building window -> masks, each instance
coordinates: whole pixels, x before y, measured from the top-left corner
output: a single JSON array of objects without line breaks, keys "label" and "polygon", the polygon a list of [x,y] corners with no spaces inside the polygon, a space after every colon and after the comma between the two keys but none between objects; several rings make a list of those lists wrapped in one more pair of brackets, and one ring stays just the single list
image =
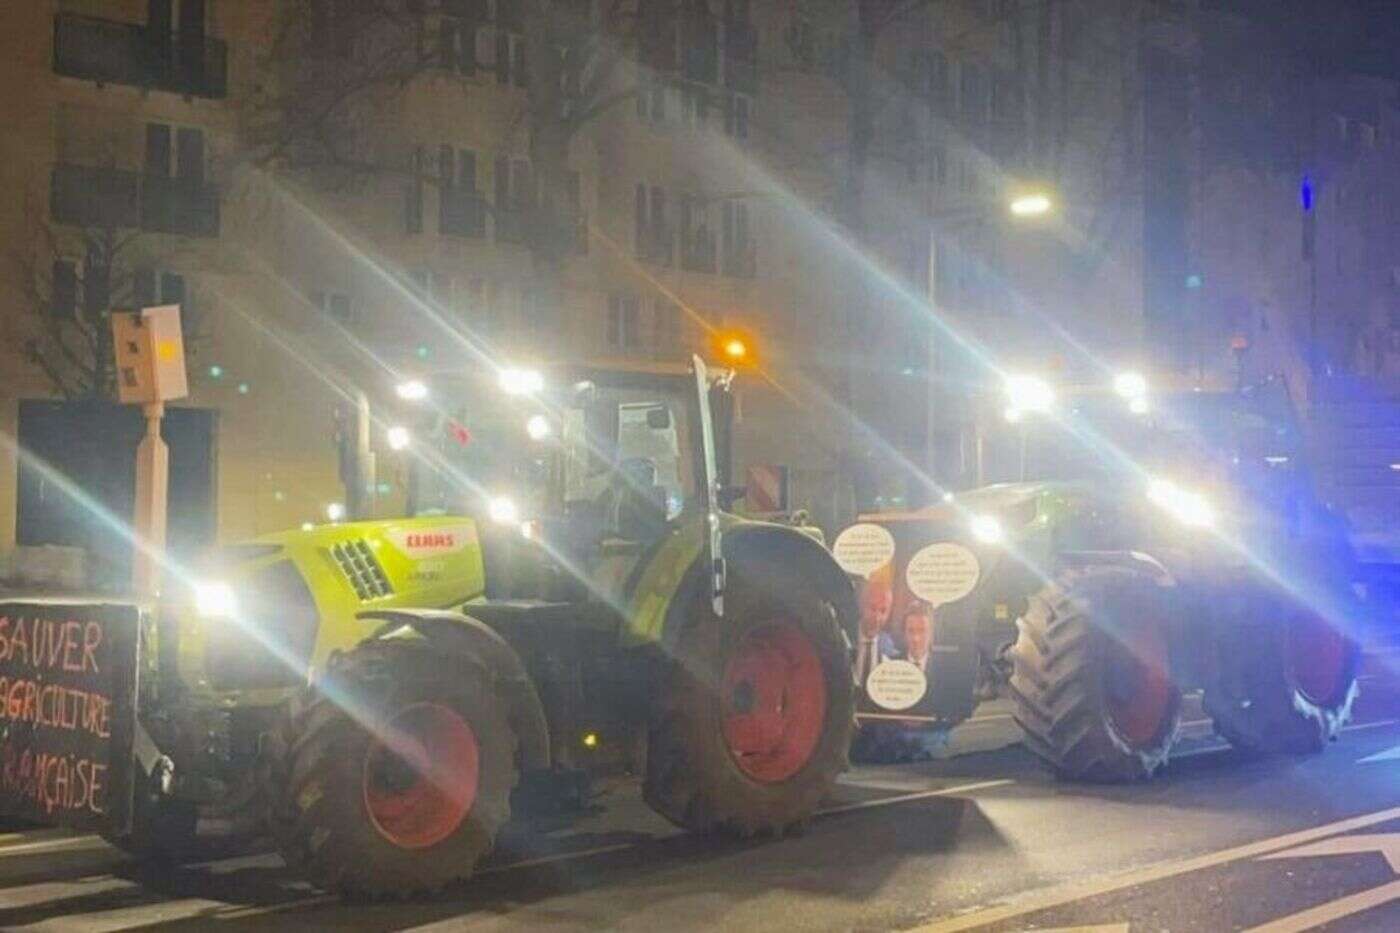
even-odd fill
[{"label": "building window", "polygon": [[502,156],[495,159],[494,172],[495,200],[494,208],[496,237],[497,241],[519,243],[524,242],[527,211],[534,202],[533,191],[533,178],[528,160],[519,159],[513,160]]},{"label": "building window", "polygon": [[641,346],[640,311],[640,300],[634,296],[610,295],[609,300],[606,333],[607,346],[613,350],[625,352],[635,350]]},{"label": "building window", "polygon": [[979,64],[969,62],[961,64],[960,73],[960,112],[963,119],[971,124],[980,124],[986,121],[988,112],[988,103],[987,80],[985,71]]},{"label": "building window", "polygon": [[747,140],[749,136],[749,128],[751,101],[747,96],[736,94],[731,96],[726,100],[725,129],[727,134],[737,140]]},{"label": "building window", "polygon": [[415,146],[410,155],[408,170],[410,175],[406,190],[405,229],[408,234],[418,234],[423,232],[423,215],[424,175],[426,168],[426,155],[424,146]]},{"label": "building window", "polygon": [[746,202],[735,200],[725,200],[721,209],[721,243],[724,274],[736,277],[753,277],[755,273],[755,253],[754,244],[750,236],[749,207]]},{"label": "building window", "polygon": [[326,290],[314,290],[308,295],[310,303],[335,322],[343,326],[350,326],[357,322],[356,308],[350,297],[346,293]]},{"label": "building window", "polygon": [[656,186],[649,188],[644,184],[637,184],[635,191],[635,229],[638,258],[669,265],[672,258],[672,233],[668,224],[666,194],[663,188]]},{"label": "building window", "polygon": [[517,87],[523,88],[528,86],[528,72],[525,41],[523,35],[497,27],[495,39],[495,67],[498,85],[512,84]]},{"label": "building window", "polygon": [[690,271],[712,273],[716,272],[716,246],[714,230],[708,226],[709,209],[704,200],[694,195],[684,194],[678,200],[678,230],[680,245],[680,266]]},{"label": "building window", "polygon": [[477,154],[471,149],[455,149],[452,145],[442,144],[438,151],[439,207],[439,231],[443,234],[464,237],[481,237],[485,231],[485,206],[477,188]]},{"label": "building window", "polygon": [[653,344],[658,355],[676,355],[682,350],[681,319],[682,312],[679,305],[669,299],[659,298],[655,301],[654,318],[654,331]]},{"label": "building window", "polygon": [[196,186],[203,185],[205,174],[205,146],[204,133],[200,128],[180,127],[159,123],[147,123],[144,171],[147,176],[182,179]]}]

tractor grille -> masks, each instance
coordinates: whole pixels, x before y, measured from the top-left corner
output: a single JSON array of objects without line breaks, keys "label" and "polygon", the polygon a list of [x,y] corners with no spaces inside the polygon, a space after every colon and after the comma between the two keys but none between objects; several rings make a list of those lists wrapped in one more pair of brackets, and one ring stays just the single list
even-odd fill
[{"label": "tractor grille", "polygon": [[362,602],[393,595],[393,589],[382,567],[372,552],[367,542],[361,538],[335,544],[331,549],[332,556]]}]

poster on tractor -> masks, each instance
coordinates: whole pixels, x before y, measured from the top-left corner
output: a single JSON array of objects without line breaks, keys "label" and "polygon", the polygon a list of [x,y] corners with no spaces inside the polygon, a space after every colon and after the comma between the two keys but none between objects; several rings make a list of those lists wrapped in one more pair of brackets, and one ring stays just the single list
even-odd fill
[{"label": "poster on tractor", "polygon": [[35,600],[0,602],[0,816],[93,831],[121,834],[129,828],[132,797],[131,753],[135,720],[137,664],[143,610],[140,606]]},{"label": "poster on tractor", "polygon": [[858,714],[864,718],[936,721],[961,715],[970,695],[970,678],[976,675],[975,616],[970,597],[984,573],[979,556],[968,543],[942,538],[936,525],[921,521],[863,521],[844,530],[833,543],[832,553],[856,586],[860,611],[859,635],[852,675],[860,688]]}]

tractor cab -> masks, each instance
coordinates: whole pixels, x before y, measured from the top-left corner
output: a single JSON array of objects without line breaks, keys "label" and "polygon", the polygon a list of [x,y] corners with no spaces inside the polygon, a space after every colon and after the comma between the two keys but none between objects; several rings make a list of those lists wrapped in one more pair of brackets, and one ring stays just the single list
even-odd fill
[{"label": "tractor cab", "polygon": [[[714,427],[709,409],[726,412],[727,375],[712,379],[698,360],[692,365],[593,364],[485,373],[435,375],[427,382],[409,461],[409,516],[466,515],[475,518],[483,543],[489,597],[563,597],[568,577],[601,581],[605,591],[617,591],[643,555],[674,530],[710,512],[716,480],[706,457],[727,448],[727,418]],[[550,563],[569,572],[542,580],[537,558],[524,555],[542,546],[552,555]]]}]

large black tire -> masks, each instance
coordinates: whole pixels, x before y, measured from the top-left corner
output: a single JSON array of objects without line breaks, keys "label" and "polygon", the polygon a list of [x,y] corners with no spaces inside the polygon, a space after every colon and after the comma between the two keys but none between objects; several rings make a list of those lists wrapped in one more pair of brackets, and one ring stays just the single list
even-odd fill
[{"label": "large black tire", "polygon": [[1149,573],[1107,565],[1069,572],[1031,597],[1025,614],[1018,621],[1018,638],[1009,653],[1014,666],[1009,686],[1016,704],[1014,716],[1024,732],[1027,747],[1062,777],[1093,782],[1125,782],[1149,777],[1167,760],[1180,726],[1180,692],[1171,680],[1167,646],[1169,617],[1166,594]]},{"label": "large black tire", "polygon": [[[649,805],[676,825],[694,832],[729,832],[743,837],[763,833],[779,834],[810,819],[846,767],[854,720],[854,692],[849,645],[832,604],[807,585],[778,571],[763,578],[732,573],[723,620],[714,617],[707,606],[697,606],[679,640],[676,656],[663,665],[649,725],[643,794]],[[736,732],[774,708],[767,668],[755,668],[754,681],[747,681],[751,659],[766,657],[770,649],[788,661],[793,672],[776,707],[783,709],[781,739],[769,752],[749,754],[751,735]],[[819,683],[823,699],[819,717],[813,699]]]},{"label": "large black tire", "polygon": [[[363,644],[333,663],[325,685],[291,707],[281,733],[281,795],[272,823],[278,846],[288,865],[322,889],[365,898],[397,898],[434,891],[469,878],[480,860],[492,850],[498,830],[510,817],[510,794],[517,781],[517,741],[488,669],[465,658],[445,656],[420,643],[383,641]],[[403,756],[388,751],[388,743],[408,733],[415,737]],[[474,769],[475,779],[471,795],[458,780],[469,780]],[[469,726],[467,740],[458,723]]]},{"label": "large black tire", "polygon": [[[1306,754],[1321,751],[1349,719],[1358,691],[1359,648],[1338,623],[1330,622],[1274,589],[1256,584],[1240,584],[1235,616],[1221,628],[1216,645],[1215,672],[1205,692],[1204,706],[1218,733],[1239,750],[1253,754]],[[1336,601],[1342,608],[1350,604],[1350,593],[1341,594]]]}]

